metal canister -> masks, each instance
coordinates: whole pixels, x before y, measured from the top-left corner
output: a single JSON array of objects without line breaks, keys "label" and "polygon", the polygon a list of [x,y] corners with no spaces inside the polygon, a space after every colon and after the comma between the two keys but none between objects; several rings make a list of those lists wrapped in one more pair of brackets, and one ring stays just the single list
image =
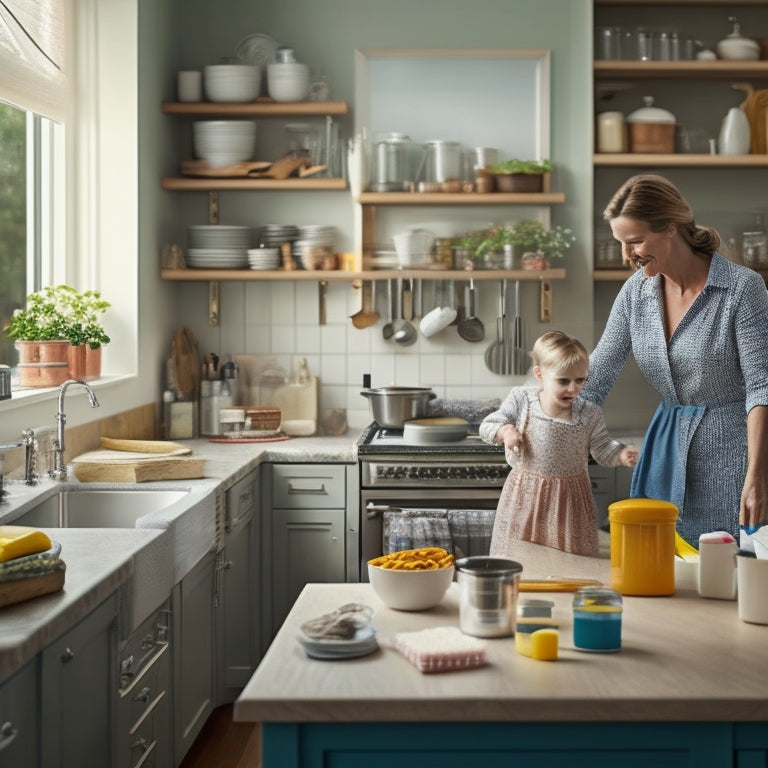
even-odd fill
[{"label": "metal canister", "polygon": [[0,365],[0,400],[10,399],[12,395],[11,390],[11,369],[6,365]]},{"label": "metal canister", "polygon": [[484,556],[472,556],[456,560],[455,566],[459,591],[460,629],[466,634],[479,637],[500,637],[513,635],[515,631],[517,601],[519,580],[523,565],[507,558]]}]

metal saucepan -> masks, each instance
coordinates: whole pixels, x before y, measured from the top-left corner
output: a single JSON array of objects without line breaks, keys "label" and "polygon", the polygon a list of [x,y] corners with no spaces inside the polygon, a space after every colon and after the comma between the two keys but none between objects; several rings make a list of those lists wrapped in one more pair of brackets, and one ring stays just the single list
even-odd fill
[{"label": "metal saucepan", "polygon": [[428,403],[437,396],[431,388],[389,386],[362,390],[360,394],[369,399],[372,417],[380,426],[394,428],[402,428],[407,421],[428,416]]}]

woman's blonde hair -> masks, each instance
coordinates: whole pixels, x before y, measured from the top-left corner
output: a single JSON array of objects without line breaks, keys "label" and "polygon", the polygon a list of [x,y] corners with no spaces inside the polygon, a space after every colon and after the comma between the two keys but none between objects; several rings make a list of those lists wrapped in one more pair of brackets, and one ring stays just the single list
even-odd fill
[{"label": "woman's blonde hair", "polygon": [[695,223],[692,208],[675,185],[662,176],[653,174],[640,174],[630,178],[618,189],[603,212],[603,219],[610,221],[621,216],[645,222],[652,232],[662,232],[671,224],[675,224],[682,237],[695,252],[710,256],[719,248],[721,241],[719,234],[712,227],[700,226]]},{"label": "woman's blonde hair", "polygon": [[558,372],[568,369],[578,364],[582,364],[588,368],[589,362],[589,355],[583,344],[578,339],[558,330],[545,333],[539,337],[533,345],[532,354],[533,361],[535,365]]}]

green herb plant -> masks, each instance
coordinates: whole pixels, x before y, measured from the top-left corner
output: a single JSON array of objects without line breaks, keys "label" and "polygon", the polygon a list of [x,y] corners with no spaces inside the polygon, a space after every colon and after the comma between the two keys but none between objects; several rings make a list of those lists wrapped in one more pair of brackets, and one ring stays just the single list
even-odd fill
[{"label": "green herb plant", "polygon": [[28,294],[25,308],[16,311],[5,329],[5,333],[10,339],[28,341],[68,341],[73,345],[89,344],[91,348],[96,349],[110,341],[101,322],[102,316],[111,305],[103,299],[100,292],[95,290],[78,291],[68,285],[46,286],[42,290]]},{"label": "green herb plant", "polygon": [[551,171],[551,161],[547,159],[540,161],[529,160],[511,159],[490,166],[489,171],[493,174],[515,174],[540,175]]}]

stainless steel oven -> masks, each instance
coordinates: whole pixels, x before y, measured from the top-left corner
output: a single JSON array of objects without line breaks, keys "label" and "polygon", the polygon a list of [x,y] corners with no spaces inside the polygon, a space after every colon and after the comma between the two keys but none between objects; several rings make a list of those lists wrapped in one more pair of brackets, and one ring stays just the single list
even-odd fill
[{"label": "stainless steel oven", "polygon": [[358,443],[360,473],[360,579],[367,581],[367,560],[387,552],[422,546],[444,546],[457,556],[487,554],[497,502],[509,469],[501,448],[483,443],[476,434],[476,426],[462,441],[414,445],[405,443],[402,430],[384,429],[374,422],[364,432]]}]

